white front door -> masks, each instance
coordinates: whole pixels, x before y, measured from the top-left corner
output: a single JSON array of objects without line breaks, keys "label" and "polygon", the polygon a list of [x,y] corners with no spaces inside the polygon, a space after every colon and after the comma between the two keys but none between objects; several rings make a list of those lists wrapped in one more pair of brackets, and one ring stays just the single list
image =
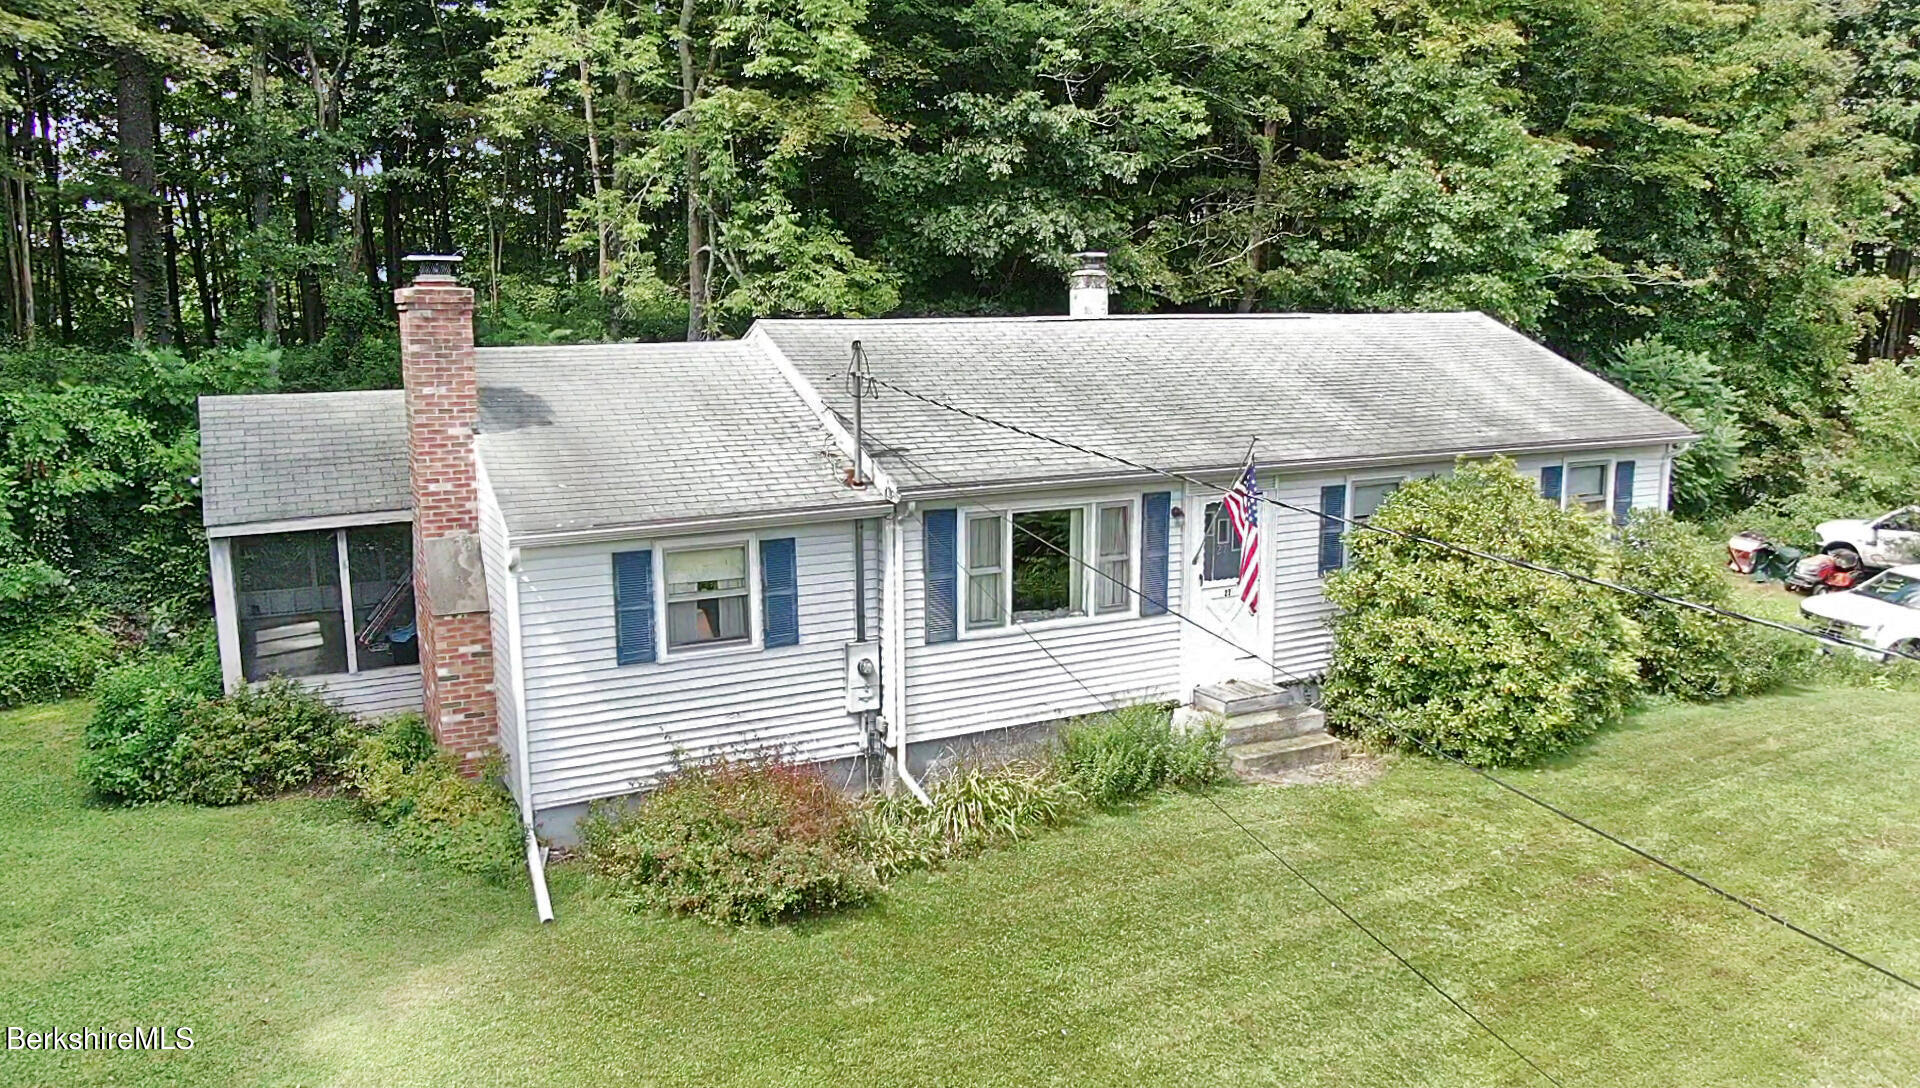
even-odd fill
[{"label": "white front door", "polygon": [[[1182,625],[1183,690],[1190,698],[1193,687],[1233,679],[1264,683],[1272,682],[1272,670],[1263,659],[1272,657],[1269,616],[1251,611],[1242,601],[1239,586],[1240,547],[1231,522],[1222,511],[1217,490],[1189,488],[1183,504],[1183,547],[1176,560],[1184,571],[1182,610],[1194,623]],[[1262,578],[1268,577],[1271,549],[1262,564]]]}]

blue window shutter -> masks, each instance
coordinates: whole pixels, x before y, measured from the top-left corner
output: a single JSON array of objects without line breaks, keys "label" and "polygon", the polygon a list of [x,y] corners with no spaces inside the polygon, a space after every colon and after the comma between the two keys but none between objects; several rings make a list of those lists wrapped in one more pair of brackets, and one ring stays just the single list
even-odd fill
[{"label": "blue window shutter", "polygon": [[1140,613],[1144,616],[1162,615],[1168,611],[1171,492],[1162,491],[1144,494],[1141,531],[1142,551],[1142,580]]},{"label": "blue window shutter", "polygon": [[1616,463],[1614,470],[1613,514],[1615,523],[1619,525],[1625,525],[1633,504],[1633,493],[1636,471],[1635,461],[1623,460]]},{"label": "blue window shutter", "polygon": [[1562,487],[1563,467],[1558,465],[1551,465],[1541,468],[1541,493],[1544,498],[1556,503],[1560,502],[1562,495]]},{"label": "blue window shutter", "polygon": [[957,634],[957,511],[953,509],[925,510],[923,517],[923,570],[925,593],[925,642],[929,644],[955,641]]},{"label": "blue window shutter", "polygon": [[797,606],[797,579],[794,537],[762,539],[760,546],[763,612],[763,646],[771,648],[797,645],[799,641]]},{"label": "blue window shutter", "polygon": [[1344,566],[1344,550],[1342,536],[1346,526],[1343,520],[1346,510],[1347,487],[1344,483],[1323,486],[1321,490],[1321,507],[1318,571],[1323,575]]},{"label": "blue window shutter", "polygon": [[613,557],[614,592],[616,620],[616,662],[621,665],[656,661],[656,648],[653,618],[654,606],[652,556],[650,549],[615,553]]}]

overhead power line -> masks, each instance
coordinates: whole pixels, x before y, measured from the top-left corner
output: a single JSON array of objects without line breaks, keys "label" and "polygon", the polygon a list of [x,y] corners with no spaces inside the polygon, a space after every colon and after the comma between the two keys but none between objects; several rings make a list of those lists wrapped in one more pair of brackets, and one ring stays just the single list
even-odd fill
[{"label": "overhead power line", "polygon": [[[1448,1003],[1556,1088],[1563,1084],[1375,932],[1253,830],[1221,805],[1215,797],[1206,796],[1215,809],[1325,903]],[[1062,660],[1026,624],[996,602],[995,614],[1027,637],[1062,672],[1099,705],[1111,707],[1114,702],[1099,693]],[[1010,530],[1022,533],[1079,566],[1109,580],[1131,595],[1145,597],[1125,581],[1118,579],[1043,536],[1017,523],[1010,511],[982,504],[982,509],[1006,520]],[[927,476],[946,484],[938,475],[896,448],[896,454]],[[1169,612],[1198,627],[1198,623],[1169,608]]]},{"label": "overhead power line", "polygon": [[[1464,545],[1312,509],[1261,494],[1261,501],[1274,507],[1340,523],[1350,529],[1389,534],[1437,548],[1486,561],[1566,579],[1731,620],[1756,625],[1874,654],[1920,661],[1920,653],[1883,648],[1810,627],[1771,620],[1708,603],[1691,600]],[[1226,494],[1231,488],[1182,472],[1150,465],[1129,458],[1042,433],[922,394],[884,379],[873,378],[875,384],[915,400],[1009,432],[1151,474]]]},{"label": "overhead power line", "polygon": [[[1714,894],[1908,988],[1920,993],[1920,982],[1877,963],[1821,935],[1712,882],[1515,785],[1490,772],[1401,729],[1381,715],[1369,714],[1367,718],[1394,736],[1411,743],[1434,756],[1456,764],[1536,806],[1697,885]],[[1036,434],[912,392],[877,377],[874,383],[924,402],[1048,442],[1115,460],[1141,471],[1199,484],[1217,490],[1226,489],[1167,470],[1161,470]],[[1164,602],[1158,602],[1172,616],[1300,684],[1311,683],[1308,679],[1278,664],[1270,656],[1255,651]],[[1145,601],[1146,594],[1038,535],[1028,534],[1077,565],[1119,585],[1126,592]],[[1047,655],[1098,702],[1106,702],[1049,651]],[[945,486],[954,486],[911,457],[899,453],[895,446],[896,455]],[[1038,642],[1036,635],[1022,627],[1028,637]],[[1548,568],[1542,568],[1549,573],[1561,573]],[[1434,540],[1435,546],[1447,546]]]}]

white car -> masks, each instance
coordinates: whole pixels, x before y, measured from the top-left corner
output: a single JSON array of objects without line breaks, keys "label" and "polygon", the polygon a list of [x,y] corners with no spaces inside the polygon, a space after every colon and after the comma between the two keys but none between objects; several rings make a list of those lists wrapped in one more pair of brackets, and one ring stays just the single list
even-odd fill
[{"label": "white car", "polygon": [[1823,552],[1834,554],[1844,551],[1852,551],[1864,566],[1871,569],[1885,568],[1920,560],[1920,506],[1909,506],[1870,520],[1837,520],[1822,523],[1815,527]]},{"label": "white car", "polygon": [[[1806,600],[1801,607],[1803,614],[1826,633],[1887,651],[1920,655],[1920,563],[1890,568],[1850,590],[1817,595]],[[1882,654],[1883,659],[1891,659],[1891,654]]]}]

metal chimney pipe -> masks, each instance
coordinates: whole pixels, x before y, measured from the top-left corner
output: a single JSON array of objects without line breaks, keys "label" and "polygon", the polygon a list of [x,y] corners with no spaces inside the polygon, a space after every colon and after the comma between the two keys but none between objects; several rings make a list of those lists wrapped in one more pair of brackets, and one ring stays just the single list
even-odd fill
[{"label": "metal chimney pipe", "polygon": [[1107,253],[1103,251],[1086,251],[1073,254],[1081,263],[1070,277],[1070,317],[1103,317],[1109,314],[1109,275],[1107,267]]}]

